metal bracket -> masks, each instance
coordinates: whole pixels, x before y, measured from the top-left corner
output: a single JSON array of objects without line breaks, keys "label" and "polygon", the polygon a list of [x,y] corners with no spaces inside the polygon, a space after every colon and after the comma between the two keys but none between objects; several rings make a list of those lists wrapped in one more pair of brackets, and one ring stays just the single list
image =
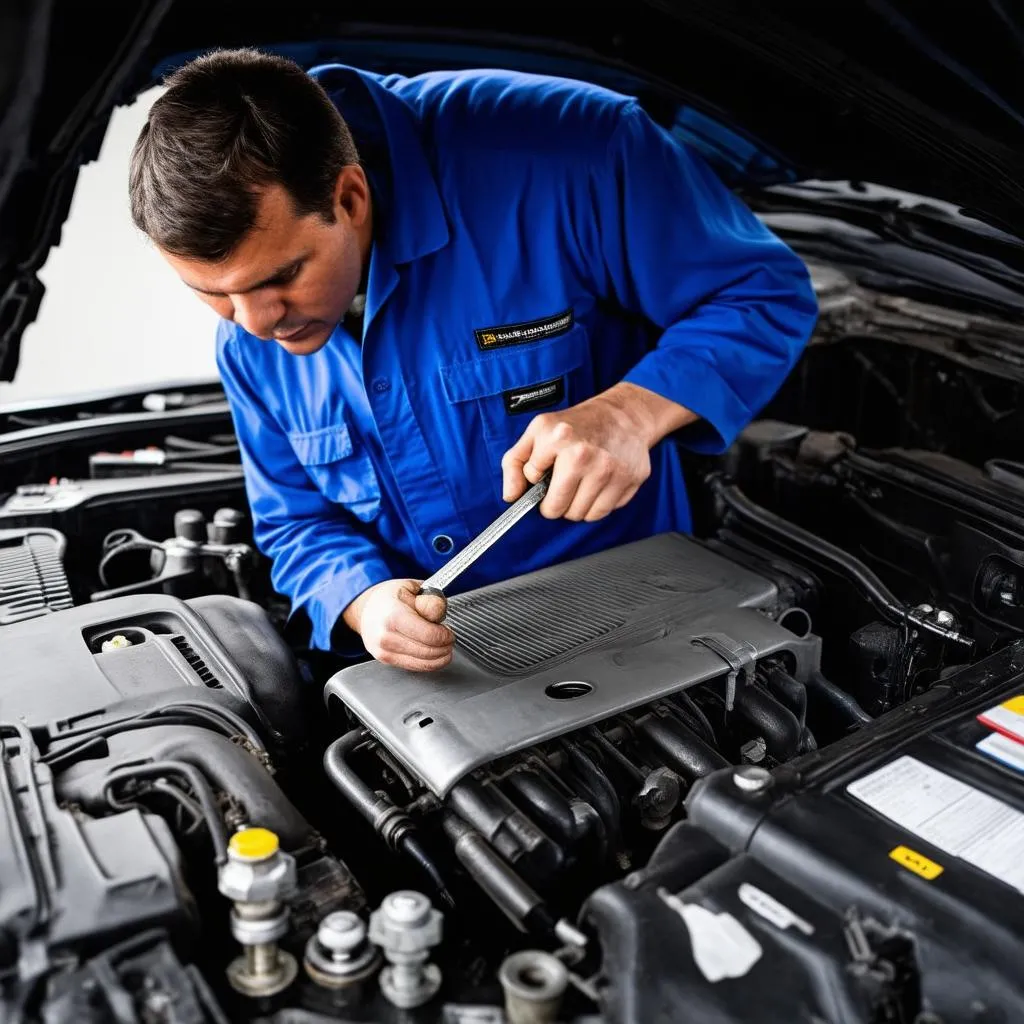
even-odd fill
[{"label": "metal bracket", "polygon": [[693,643],[705,646],[730,666],[726,686],[726,709],[731,712],[734,706],[739,675],[746,677],[755,668],[757,649],[745,641],[737,641],[722,633],[712,633],[699,636],[693,638]]}]

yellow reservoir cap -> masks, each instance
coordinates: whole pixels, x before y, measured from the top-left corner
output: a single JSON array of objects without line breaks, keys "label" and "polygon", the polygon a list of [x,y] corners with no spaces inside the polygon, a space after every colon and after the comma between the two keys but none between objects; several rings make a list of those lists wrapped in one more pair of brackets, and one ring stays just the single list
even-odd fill
[{"label": "yellow reservoir cap", "polygon": [[241,830],[233,835],[229,841],[229,849],[231,853],[240,858],[250,860],[260,860],[269,857],[278,852],[280,846],[278,836],[273,832],[265,828],[255,827]]}]

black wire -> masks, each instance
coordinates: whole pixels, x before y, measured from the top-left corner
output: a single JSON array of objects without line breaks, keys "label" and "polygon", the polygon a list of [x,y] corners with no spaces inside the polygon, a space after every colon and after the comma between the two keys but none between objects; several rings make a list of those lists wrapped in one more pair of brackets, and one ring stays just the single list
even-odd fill
[{"label": "black wire", "polygon": [[[40,759],[52,768],[66,760],[77,756],[105,738],[118,734],[152,727],[159,724],[176,725],[192,724],[191,720],[197,719],[207,725],[215,727],[219,734],[233,740],[240,735],[260,754],[266,754],[265,745],[253,729],[238,715],[229,709],[211,705],[207,706],[197,702],[178,701],[172,704],[144,712],[131,718],[95,727],[77,743],[57,750]],[[173,721],[175,711],[184,713],[180,722]],[[165,717],[172,720],[165,722],[159,720]]]},{"label": "black wire", "polygon": [[208,723],[219,727],[219,731],[233,739],[236,733],[241,735],[253,748],[261,753],[266,753],[265,744],[251,725],[240,715],[228,708],[198,701],[179,700],[146,713],[146,716],[161,717],[169,711],[182,710]]},{"label": "black wire", "polygon": [[183,831],[187,834],[193,830],[195,826],[203,822],[204,818],[201,806],[183,791],[168,780],[156,779],[151,784],[151,789],[165,794],[175,800],[192,818],[192,823]]},{"label": "black wire", "polygon": [[108,774],[104,784],[104,795],[109,800],[112,787],[122,781],[154,778],[176,773],[186,780],[197,799],[213,845],[215,862],[219,866],[227,861],[227,830],[218,810],[212,789],[203,775],[192,765],[179,761],[167,760],[112,769]]},{"label": "black wire", "polygon": [[110,583],[106,575],[106,568],[112,560],[122,554],[132,551],[146,550],[150,551],[157,550],[165,554],[163,546],[158,542],[146,540],[135,540],[126,542],[110,549],[102,558],[99,564],[98,573],[100,581],[105,587],[109,587]]}]

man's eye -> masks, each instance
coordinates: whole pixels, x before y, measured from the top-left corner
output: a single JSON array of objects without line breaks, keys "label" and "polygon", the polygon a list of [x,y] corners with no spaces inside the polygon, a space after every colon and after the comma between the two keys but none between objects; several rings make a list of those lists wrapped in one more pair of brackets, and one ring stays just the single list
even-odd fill
[{"label": "man's eye", "polygon": [[302,264],[297,264],[279,276],[275,282],[277,284],[286,284],[296,279],[299,273],[302,268]]}]

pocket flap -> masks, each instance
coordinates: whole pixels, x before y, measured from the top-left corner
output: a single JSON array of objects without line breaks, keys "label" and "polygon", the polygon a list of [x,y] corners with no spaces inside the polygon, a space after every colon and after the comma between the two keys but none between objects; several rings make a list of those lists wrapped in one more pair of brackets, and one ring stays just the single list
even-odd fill
[{"label": "pocket flap", "polygon": [[440,368],[442,382],[449,401],[457,403],[499,394],[506,391],[553,379],[584,365],[588,354],[585,329],[578,325],[566,334],[541,343],[501,349],[484,355],[480,358]]},{"label": "pocket flap", "polygon": [[305,466],[324,465],[346,457],[352,453],[353,447],[347,425],[339,424],[314,431],[288,434],[289,440],[300,463]]}]

